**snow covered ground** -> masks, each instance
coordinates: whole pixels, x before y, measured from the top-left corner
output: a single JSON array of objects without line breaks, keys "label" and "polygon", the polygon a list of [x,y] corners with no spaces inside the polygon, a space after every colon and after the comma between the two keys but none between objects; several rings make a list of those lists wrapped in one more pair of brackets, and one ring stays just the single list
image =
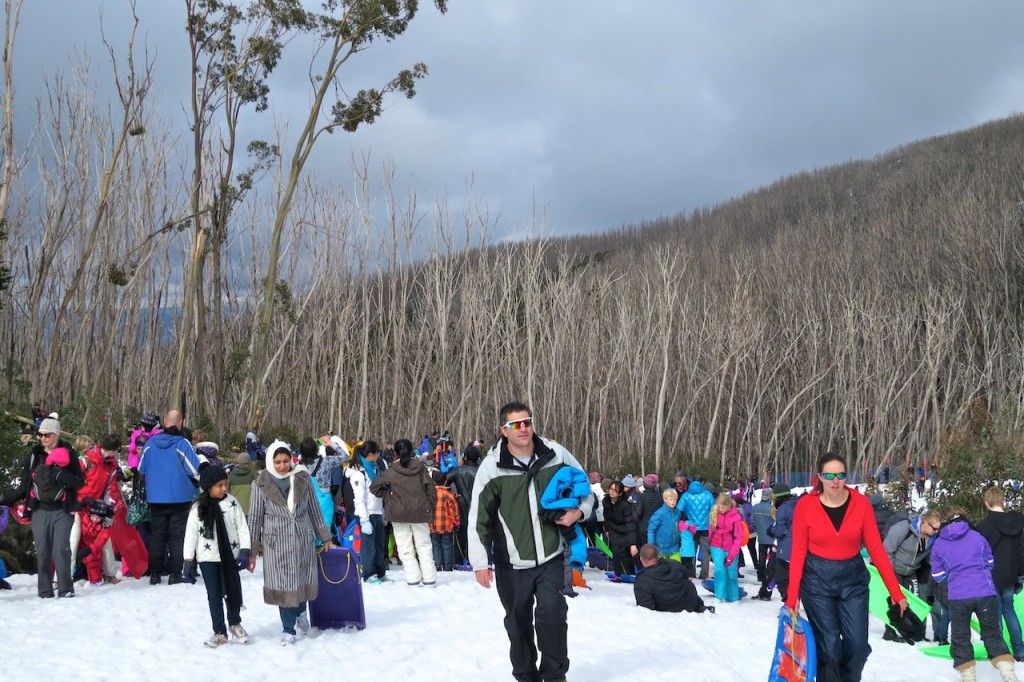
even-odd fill
[{"label": "snow covered ground", "polygon": [[[434,682],[511,680],[502,610],[495,591],[479,588],[470,572],[441,573],[436,589],[405,586],[400,566],[393,566],[388,583],[364,586],[367,626],[364,631],[313,631],[293,647],[281,647],[278,609],[263,604],[261,567],[254,574],[242,573],[246,610],[241,617],[253,640],[249,645],[228,645],[212,651],[202,645],[212,632],[202,583],[151,586],[145,581],[126,580],[117,585],[94,587],[78,582],[75,600],[38,599],[33,575],[10,576],[13,591],[0,591],[0,620],[5,626],[3,678],[23,680],[218,680],[343,679],[347,682],[394,680]],[[775,641],[779,603],[748,600],[717,606],[717,614],[663,614],[635,607],[631,585],[609,583],[601,572],[588,568],[584,574],[592,589],[569,601],[569,650],[572,663],[568,678],[573,682],[625,679],[660,679],[671,670],[690,682],[767,680]],[[871,621],[871,653],[863,680],[882,682],[959,680],[949,660],[929,658],[902,643],[883,642],[881,622]],[[999,680],[995,670],[986,662],[978,662],[979,681]],[[740,582],[754,592],[749,576]],[[709,605],[715,599],[698,588]]]}]

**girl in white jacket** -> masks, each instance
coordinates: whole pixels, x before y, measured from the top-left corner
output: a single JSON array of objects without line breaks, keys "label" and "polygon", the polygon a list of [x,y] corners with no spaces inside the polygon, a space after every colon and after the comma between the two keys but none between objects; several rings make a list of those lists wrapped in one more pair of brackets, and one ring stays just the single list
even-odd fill
[{"label": "girl in white jacket", "polygon": [[[245,644],[250,640],[240,621],[242,595],[239,571],[249,565],[250,536],[246,519],[238,500],[228,493],[227,475],[222,467],[211,464],[203,469],[200,475],[201,494],[190,510],[187,522],[184,549],[184,579],[194,584],[197,561],[201,570],[208,599],[214,634],[204,645],[213,649],[227,643],[229,631],[236,643]],[[227,626],[225,625],[224,600],[227,604]]]}]

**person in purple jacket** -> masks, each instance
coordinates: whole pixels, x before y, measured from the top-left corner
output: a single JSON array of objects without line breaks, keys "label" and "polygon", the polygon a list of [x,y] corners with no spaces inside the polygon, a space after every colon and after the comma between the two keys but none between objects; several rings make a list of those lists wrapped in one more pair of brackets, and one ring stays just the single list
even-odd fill
[{"label": "person in purple jacket", "polygon": [[989,545],[985,538],[968,524],[963,510],[955,507],[950,509],[933,545],[931,558],[933,578],[938,582],[946,582],[948,586],[948,599],[951,627],[950,650],[955,668],[965,682],[976,681],[976,673],[970,626],[971,615],[976,613],[981,629],[981,636],[991,661],[1004,682],[1017,681],[1014,669],[1014,660],[1002,636],[997,592],[992,578],[993,556]]}]

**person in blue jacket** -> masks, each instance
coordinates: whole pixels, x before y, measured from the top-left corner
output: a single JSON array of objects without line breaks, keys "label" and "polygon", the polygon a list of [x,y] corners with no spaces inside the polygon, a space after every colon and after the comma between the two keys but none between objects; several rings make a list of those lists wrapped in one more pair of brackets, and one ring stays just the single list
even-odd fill
[{"label": "person in blue jacket", "polygon": [[198,493],[199,479],[199,460],[191,443],[181,434],[182,416],[178,410],[170,410],[164,418],[165,431],[150,438],[143,448],[139,464],[139,471],[145,483],[147,500],[151,511],[150,524],[151,531],[148,544],[150,585],[160,584],[165,559],[169,554],[169,584],[182,583],[183,552],[187,521],[192,504]]},{"label": "person in blue jacket", "polygon": [[683,513],[697,529],[698,541],[702,552],[699,578],[703,580],[708,578],[710,573],[710,544],[708,534],[708,525],[710,512],[715,503],[715,497],[705,489],[701,481],[696,480],[691,483],[679,504]]},{"label": "person in blue jacket", "polygon": [[664,559],[670,559],[680,561],[680,550],[681,540],[679,526],[679,522],[682,517],[682,512],[677,505],[679,496],[673,488],[668,488],[662,493],[663,505],[654,513],[649,521],[646,541],[657,546],[659,556]]}]

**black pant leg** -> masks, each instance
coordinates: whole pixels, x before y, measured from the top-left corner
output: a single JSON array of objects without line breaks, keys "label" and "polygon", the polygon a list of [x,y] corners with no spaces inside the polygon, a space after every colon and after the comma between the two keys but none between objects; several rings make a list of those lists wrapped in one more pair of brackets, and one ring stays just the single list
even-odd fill
[{"label": "black pant leg", "polygon": [[149,520],[150,532],[147,547],[149,558],[149,568],[151,576],[160,576],[163,571],[168,539],[168,528],[170,520],[170,514],[165,505],[151,504],[151,516]]},{"label": "black pant leg", "polygon": [[224,611],[224,593],[223,580],[220,562],[201,562],[199,565],[201,570],[208,599],[208,604],[211,617],[213,632],[219,634],[227,634]]},{"label": "black pant leg", "polygon": [[180,576],[182,572],[183,560],[183,549],[188,516],[191,505],[191,502],[174,505],[169,514],[167,540],[169,559],[169,569],[171,576]]}]

